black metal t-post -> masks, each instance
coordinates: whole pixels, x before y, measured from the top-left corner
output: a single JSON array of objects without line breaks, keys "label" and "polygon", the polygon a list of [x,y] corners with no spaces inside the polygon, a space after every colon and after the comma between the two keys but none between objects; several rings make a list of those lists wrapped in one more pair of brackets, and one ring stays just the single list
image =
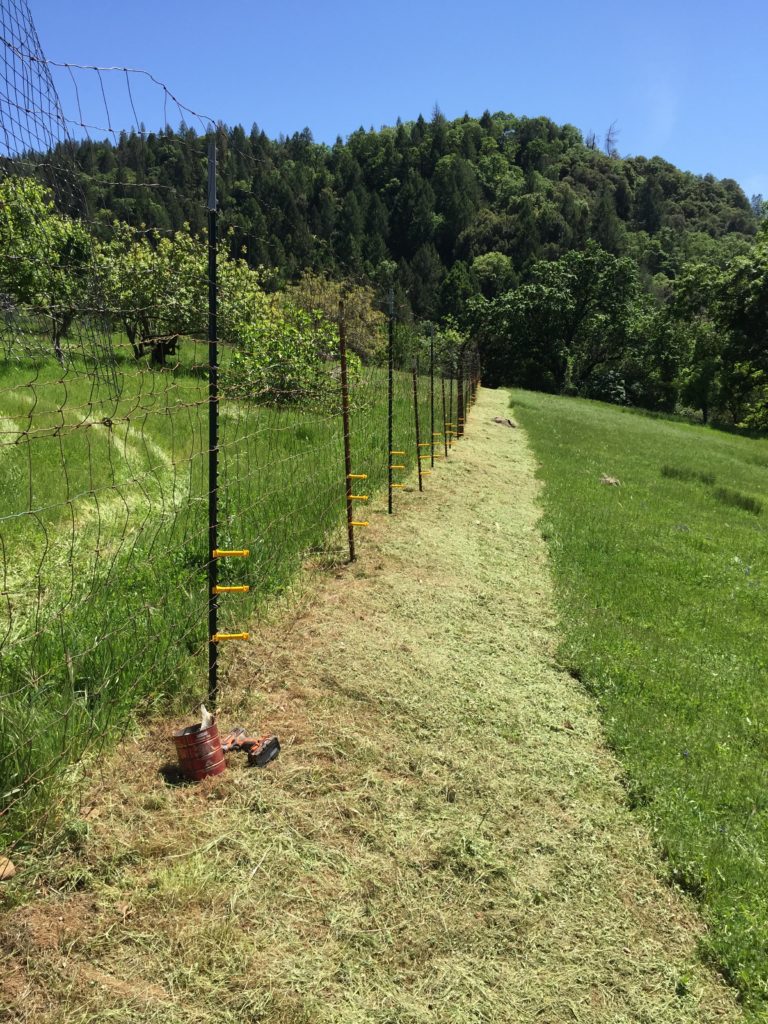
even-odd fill
[{"label": "black metal t-post", "polygon": [[208,342],[209,378],[209,444],[208,485],[209,507],[208,541],[208,699],[211,709],[215,708],[218,695],[217,665],[218,659],[218,643],[212,638],[218,634],[218,565],[215,553],[218,548],[218,492],[219,414],[217,319],[217,205],[216,182],[216,142],[214,134],[209,140],[208,159]]},{"label": "black metal t-post", "polygon": [[449,383],[449,418],[448,422],[451,428],[450,432],[449,447],[452,447],[456,437],[454,415],[454,411],[453,392],[454,388],[453,365],[451,360]]},{"label": "black metal t-post", "polygon": [[458,359],[457,366],[457,404],[456,437],[461,438],[464,432],[465,406],[464,399],[464,356],[462,351]]}]

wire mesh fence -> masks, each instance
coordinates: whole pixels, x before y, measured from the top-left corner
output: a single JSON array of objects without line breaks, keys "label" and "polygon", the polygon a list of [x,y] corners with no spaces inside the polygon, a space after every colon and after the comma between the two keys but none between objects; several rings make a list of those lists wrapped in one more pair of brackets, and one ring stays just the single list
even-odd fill
[{"label": "wire mesh fence", "polygon": [[[94,755],[140,711],[173,697],[190,709],[205,697],[206,651],[242,634],[268,602],[296,585],[299,569],[346,560],[349,554],[344,522],[365,523],[373,508],[397,510],[399,490],[447,456],[460,433],[479,377],[475,354],[451,334],[408,322],[364,284],[307,273],[283,289],[246,258],[255,238],[239,234],[238,210],[255,201],[253,148],[178,102],[164,85],[139,71],[57,66],[69,79],[77,117],[66,118],[25,2],[0,2],[2,80],[0,86],[0,541],[2,657],[0,661],[0,833],[5,844],[34,841],[57,826],[59,806],[87,773]],[[218,152],[218,177],[239,181],[218,224],[210,219],[209,149]],[[131,161],[114,159],[119,132],[116,110],[132,116]],[[340,307],[347,350],[346,389],[340,359]],[[167,167],[183,167],[183,190],[167,182]],[[139,110],[149,124],[160,124],[151,147]],[[213,597],[219,640],[210,634]],[[159,138],[165,160],[153,164]],[[217,563],[213,595],[210,568]]]}]

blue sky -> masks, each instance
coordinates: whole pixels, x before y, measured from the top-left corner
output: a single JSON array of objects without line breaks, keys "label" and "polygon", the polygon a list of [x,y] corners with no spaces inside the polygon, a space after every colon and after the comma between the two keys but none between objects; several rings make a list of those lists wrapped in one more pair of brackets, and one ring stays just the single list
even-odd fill
[{"label": "blue sky", "polygon": [[[258,124],[270,135],[289,134],[308,126],[317,140],[330,142],[356,129],[429,115],[437,102],[447,117],[501,110],[528,116],[544,115],[602,135],[613,121],[618,125],[620,153],[663,156],[684,169],[737,179],[748,193],[768,193],[768,65],[764,52],[768,29],[768,2],[756,0],[672,0],[637,3],[475,0],[474,4],[432,0],[374,2],[284,0],[276,4],[244,3],[231,0],[140,0],[114,5],[101,0],[30,0],[43,48],[50,59],[77,63],[142,67],[160,77],[186,105],[229,123]],[[115,75],[107,90],[113,126],[134,120],[122,78]],[[133,96],[138,115],[150,127],[158,127],[164,117],[159,97],[140,90]],[[94,76],[79,76],[81,105],[101,104]],[[74,98],[69,76],[56,75],[67,115],[74,116]]]}]

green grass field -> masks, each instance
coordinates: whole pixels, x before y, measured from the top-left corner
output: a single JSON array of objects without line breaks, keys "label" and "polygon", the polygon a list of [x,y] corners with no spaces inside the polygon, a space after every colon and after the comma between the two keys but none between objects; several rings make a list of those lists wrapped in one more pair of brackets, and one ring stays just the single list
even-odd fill
[{"label": "green grass field", "polygon": [[160,717],[105,758],[70,820],[68,841],[46,856],[17,857],[19,875],[0,888],[0,1001],[16,1024],[245,1024],[681,1024],[738,1024],[744,1020],[732,992],[696,955],[701,925],[692,903],[660,881],[645,823],[626,807],[615,758],[607,752],[593,702],[556,662],[557,624],[549,559],[537,527],[539,490],[533,455],[523,435],[493,421],[506,412],[507,392],[481,391],[466,436],[423,493],[404,493],[391,520],[379,502],[357,564],[314,575],[305,601],[256,626],[252,644],[242,650],[219,710],[223,729],[248,724],[281,736],[282,755],[265,770],[250,769],[241,755],[230,756],[227,772],[194,785],[169,785],[158,767],[174,758],[170,732],[187,719]]},{"label": "green grass field", "polygon": [[[207,378],[198,368],[205,357],[205,345],[188,341],[182,346],[177,368],[159,372],[126,360],[117,367],[122,385],[119,398],[73,363],[64,374],[52,359],[24,360],[0,365],[0,566],[5,584],[0,626],[4,638],[0,688],[0,801],[5,810],[0,832],[17,839],[51,807],[70,766],[123,725],[136,709],[175,694],[198,700],[204,693],[202,655],[206,649],[207,469]],[[243,630],[261,603],[287,588],[299,566],[311,559],[343,558],[344,464],[340,415],[294,407],[278,408],[243,402],[221,401],[220,547],[250,548],[251,558],[222,563],[221,583],[250,584],[251,594],[221,597],[221,629]],[[368,473],[365,491],[373,497],[386,485],[387,371],[368,367],[353,388],[352,442],[354,471]],[[407,449],[408,470],[416,465],[411,375],[396,373],[395,447]],[[422,437],[428,437],[429,389],[421,378]]]},{"label": "green grass field", "polygon": [[[559,608],[566,637],[562,658],[599,700],[607,734],[625,763],[630,800],[650,818],[674,879],[701,898],[710,927],[705,949],[758,1014],[768,1009],[768,659],[768,443],[594,403],[514,391],[512,408],[531,438],[545,484],[543,530],[551,550],[558,583]],[[600,484],[601,474],[620,478],[620,487]]]}]

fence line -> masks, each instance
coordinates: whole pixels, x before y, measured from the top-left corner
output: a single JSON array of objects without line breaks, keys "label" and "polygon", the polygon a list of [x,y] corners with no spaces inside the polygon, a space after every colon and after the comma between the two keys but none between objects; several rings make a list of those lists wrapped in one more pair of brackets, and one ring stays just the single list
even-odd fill
[{"label": "fence line", "polygon": [[[0,0],[3,72],[0,88],[0,459],[0,541],[2,658],[0,662],[0,838],[8,845],[34,843],[43,831],[55,832],[61,811],[97,752],[141,710],[170,699],[189,712],[205,697],[226,707],[226,638],[246,636],[245,624],[302,578],[299,570],[354,558],[358,507],[373,508],[386,492],[388,511],[426,451],[433,461],[438,436],[449,454],[445,385],[474,394],[469,377],[476,371],[448,333],[406,321],[391,296],[384,314],[374,293],[358,280],[341,285],[310,274],[282,290],[220,246],[216,181],[246,158],[204,118],[204,138],[183,129],[163,136],[168,158],[189,165],[186,194],[197,197],[189,229],[146,229],[107,219],[88,199],[99,194],[93,177],[74,159],[69,130],[101,123],[116,137],[112,108],[137,110],[139,74],[121,69],[68,69],[97,85],[78,89],[78,117],[66,119],[24,0]],[[163,186],[160,169],[114,167],[110,187],[117,198],[152,206]],[[146,120],[166,126],[168,110],[194,118],[161,82],[140,78],[141,88],[152,86]],[[406,442],[418,417],[432,427],[428,447],[409,460]],[[443,434],[435,431],[435,372],[443,395]],[[421,382],[411,367],[429,352],[430,365]],[[87,109],[100,96],[103,117]],[[230,230],[237,225],[236,209],[227,211]],[[255,198],[243,186],[242,204]]]}]

